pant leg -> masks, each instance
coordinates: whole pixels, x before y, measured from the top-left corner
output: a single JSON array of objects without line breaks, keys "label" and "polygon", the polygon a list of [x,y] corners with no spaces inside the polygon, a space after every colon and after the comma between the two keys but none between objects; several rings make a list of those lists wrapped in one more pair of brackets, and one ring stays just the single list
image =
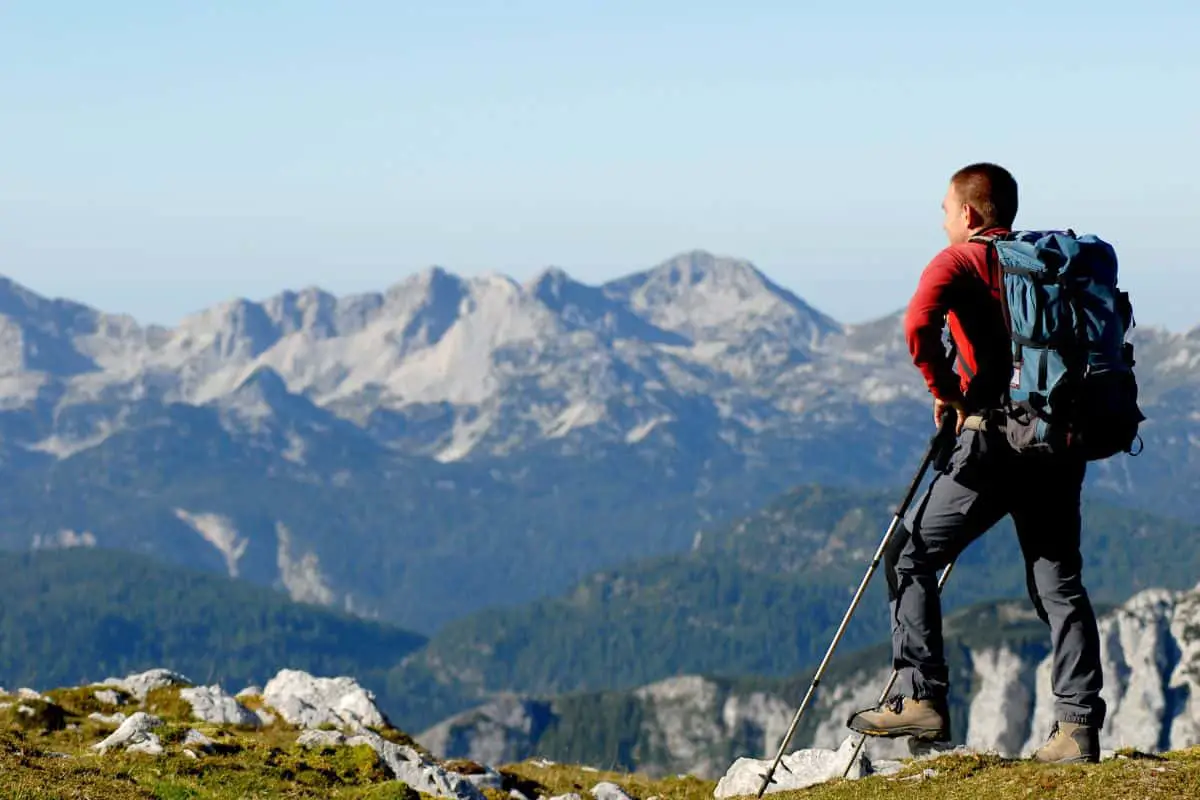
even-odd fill
[{"label": "pant leg", "polygon": [[1048,460],[1021,466],[1029,489],[1014,506],[1013,516],[1026,566],[1028,591],[1038,615],[1050,628],[1053,651],[1052,686],[1056,699],[1055,708],[1057,720],[1102,727],[1106,713],[1106,705],[1100,695],[1103,684],[1097,621],[1082,579],[1081,532],[1081,495],[1086,463]]},{"label": "pant leg", "polygon": [[948,672],[944,654],[941,608],[937,587],[937,573],[982,534],[995,525],[1009,510],[1000,482],[1001,452],[988,446],[985,435],[967,429],[960,437],[945,472],[936,474],[924,494],[905,516],[904,525],[885,553],[893,636],[893,664],[899,673],[894,694],[920,699],[945,697],[948,691]]}]

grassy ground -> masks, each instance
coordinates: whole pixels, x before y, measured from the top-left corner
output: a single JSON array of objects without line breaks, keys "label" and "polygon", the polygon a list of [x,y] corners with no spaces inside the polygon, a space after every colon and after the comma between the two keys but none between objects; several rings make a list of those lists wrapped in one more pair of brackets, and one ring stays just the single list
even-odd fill
[{"label": "grassy ground", "polygon": [[[767,795],[775,800],[980,800],[987,798],[1007,798],[1131,800],[1149,798],[1200,798],[1200,747],[1156,757],[1133,753],[1095,765],[1041,765],[1026,761],[1006,760],[993,756],[949,756],[913,765],[895,776],[878,776],[852,781],[835,781],[803,790]],[[555,794],[574,792],[582,794],[599,780],[613,780],[639,800],[657,796],[663,800],[711,800],[715,783],[687,778],[653,782],[627,776],[582,772],[577,768],[555,766],[541,768],[529,763],[509,768],[516,774],[545,786]],[[937,774],[927,778],[926,770],[934,770]]]},{"label": "grassy ground", "polygon": [[[38,706],[36,717],[7,708],[0,717],[0,800],[82,800],[87,799],[224,800],[260,798],[330,798],[334,800],[421,800],[415,791],[391,779],[368,747],[303,750],[296,745],[298,731],[280,724],[257,730],[224,728],[188,721],[188,706],[179,702],[176,689],[153,693],[146,701],[167,723],[156,730],[168,752],[160,757],[119,753],[96,755],[89,749],[115,728],[87,719],[87,714],[98,709],[90,691],[51,694],[54,704],[22,701],[27,707]],[[1103,798],[1109,800],[1140,798],[1200,798],[1200,747],[1161,756],[1130,753],[1098,765],[1047,766],[986,756],[949,756],[912,765],[899,775],[852,781],[835,781],[805,790],[770,795],[773,800],[906,800],[982,800],[988,798]],[[711,800],[716,783],[689,777],[654,779],[530,761],[503,767],[504,791],[489,793],[489,800],[508,800],[508,790],[518,788],[532,799],[576,792],[587,800],[590,789],[603,780],[616,783],[636,800]],[[189,727],[205,733],[215,744],[214,753],[192,760],[179,745]],[[455,762],[447,767],[470,773],[473,765]],[[407,740],[398,730],[383,733],[399,743]]]}]

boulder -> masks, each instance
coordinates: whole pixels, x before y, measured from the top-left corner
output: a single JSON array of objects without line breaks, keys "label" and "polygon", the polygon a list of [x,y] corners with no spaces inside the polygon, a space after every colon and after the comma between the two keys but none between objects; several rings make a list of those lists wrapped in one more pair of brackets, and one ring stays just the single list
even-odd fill
[{"label": "boulder", "polygon": [[214,747],[214,742],[204,734],[194,729],[190,729],[186,733],[181,746],[185,751],[194,753],[197,751],[207,754],[212,752]]},{"label": "boulder", "polygon": [[196,719],[213,724],[234,725],[253,727],[260,727],[262,722],[259,716],[242,705],[233,697],[224,692],[218,685],[182,689],[179,696],[191,705],[193,714]]},{"label": "boulder", "polygon": [[611,782],[602,782],[595,785],[590,792],[596,800],[632,800],[628,794],[619,786]]},{"label": "boulder", "polygon": [[157,756],[163,752],[160,739],[152,730],[163,725],[162,719],[143,712],[137,712],[125,720],[116,731],[100,743],[93,745],[91,749],[102,755],[116,748],[122,748],[129,752],[138,752]]},{"label": "boulder", "polygon": [[192,684],[185,676],[167,669],[154,669],[141,673],[133,674],[122,679],[110,678],[98,685],[120,689],[133,696],[140,701],[144,701],[149,693],[156,689],[174,686],[186,686]]},{"label": "boulder", "polygon": [[374,694],[360,686],[354,679],[348,677],[318,678],[299,670],[282,670],[265,686],[263,694],[264,703],[290,724],[305,728],[317,728],[327,725],[358,731],[368,728],[388,727],[388,722],[376,705]]},{"label": "boulder", "polygon": [[[765,794],[801,789],[836,778],[840,778],[853,752],[856,737],[852,735],[846,738],[837,750],[821,748],[808,748],[795,751],[785,756],[773,776],[772,783],[767,786]],[[763,760],[748,758],[739,758],[719,781],[714,794],[717,799],[745,795],[756,795],[772,760]],[[851,779],[858,779],[870,773],[870,762],[860,753],[847,776]]]}]

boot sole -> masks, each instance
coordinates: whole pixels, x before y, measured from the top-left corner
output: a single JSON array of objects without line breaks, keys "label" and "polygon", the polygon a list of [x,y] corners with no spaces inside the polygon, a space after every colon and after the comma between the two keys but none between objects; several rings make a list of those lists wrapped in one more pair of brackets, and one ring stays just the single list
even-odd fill
[{"label": "boot sole", "polygon": [[1062,759],[1052,760],[1046,760],[1034,759],[1037,763],[1046,764],[1092,764],[1099,763],[1099,759],[1086,756],[1079,756]]},{"label": "boot sole", "polygon": [[937,742],[948,742],[950,738],[947,732],[941,730],[924,728],[913,726],[904,726],[887,729],[864,728],[849,726],[853,730],[864,735],[886,738],[896,738],[908,736],[924,741]]}]

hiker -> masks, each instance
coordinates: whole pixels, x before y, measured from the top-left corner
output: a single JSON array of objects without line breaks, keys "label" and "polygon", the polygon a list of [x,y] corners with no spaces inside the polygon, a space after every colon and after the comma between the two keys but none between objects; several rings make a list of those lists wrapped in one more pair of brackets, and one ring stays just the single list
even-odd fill
[{"label": "hiker", "polygon": [[[1006,168],[979,162],[953,174],[943,201],[944,227],[950,243],[924,269],[906,312],[904,328],[910,352],[934,399],[934,422],[940,424],[945,414],[954,417],[957,437],[947,463],[907,513],[885,556],[893,634],[893,661],[899,676],[890,698],[881,706],[854,713],[846,723],[853,731],[872,736],[910,736],[932,741],[948,741],[951,736],[947,701],[948,687],[937,573],[1006,515],[1012,515],[1025,563],[1029,594],[1041,619],[1049,625],[1052,643],[1056,722],[1034,759],[1047,762],[1099,761],[1099,732],[1105,717],[1097,621],[1082,580],[1080,503],[1086,460],[1074,455],[1016,454],[1002,432],[963,423],[998,407],[1013,373],[1012,341],[1003,315],[998,278],[985,244],[968,240],[976,236],[1010,232],[1018,207],[1017,183]],[[943,326],[947,323],[957,352],[958,374],[943,342]]]}]

